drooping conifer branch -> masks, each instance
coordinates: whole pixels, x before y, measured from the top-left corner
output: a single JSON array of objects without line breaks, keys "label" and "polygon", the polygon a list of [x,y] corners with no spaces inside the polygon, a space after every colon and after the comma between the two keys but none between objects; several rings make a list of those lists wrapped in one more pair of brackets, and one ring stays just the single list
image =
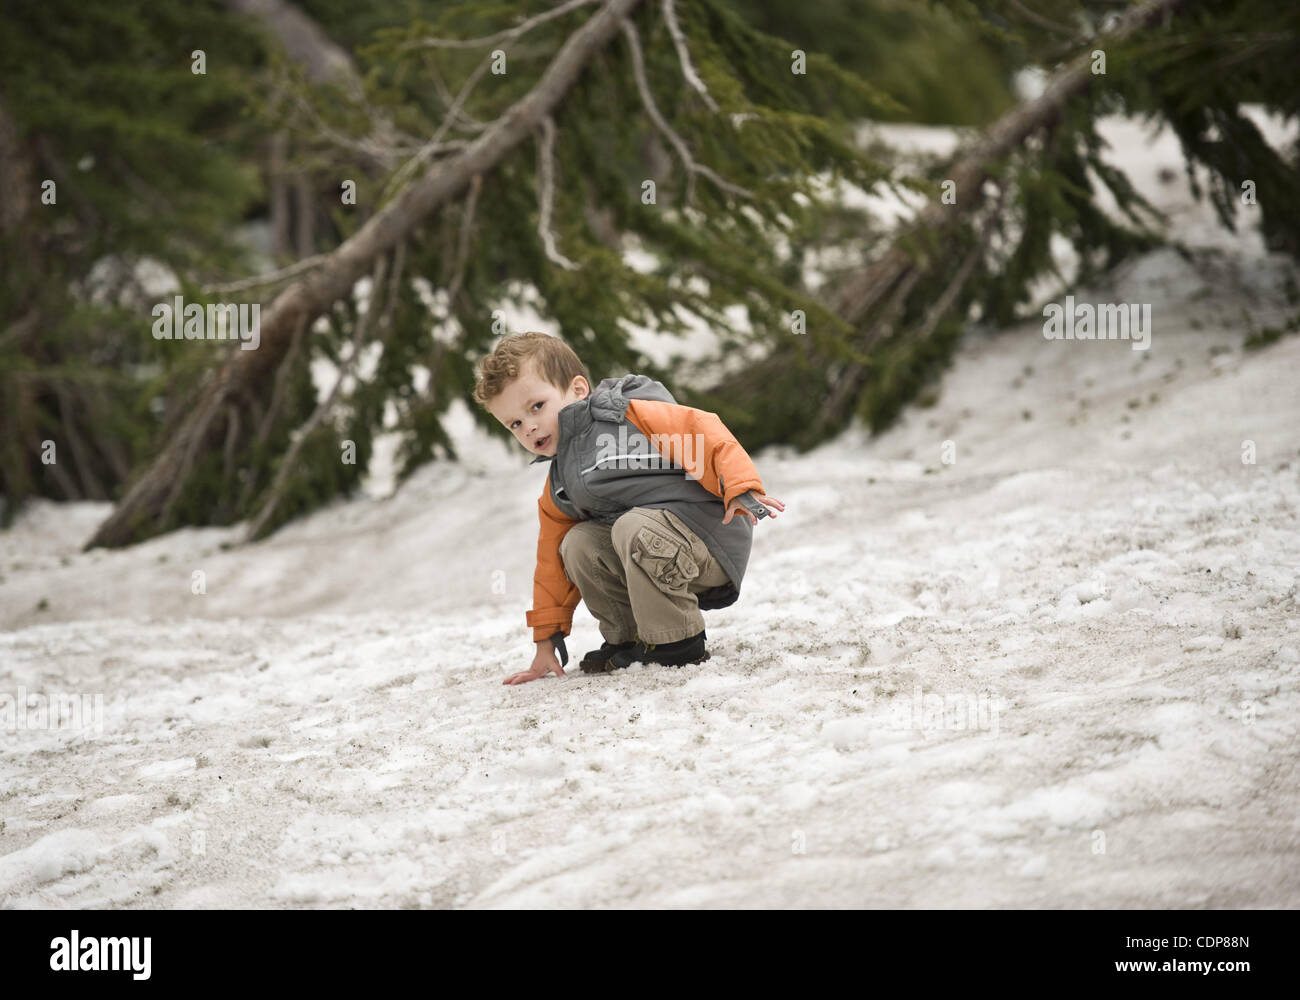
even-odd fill
[{"label": "drooping conifer branch", "polygon": [[539,214],[538,233],[548,259],[557,265],[569,270],[577,269],[578,265],[558,250],[551,226],[551,218],[553,207],[555,125],[550,115],[543,117],[538,130],[537,151],[537,180],[539,204]]},{"label": "drooping conifer branch", "polygon": [[635,81],[646,113],[655,126],[668,140],[682,160],[686,178],[686,184],[683,205],[690,207],[694,190],[694,178],[697,173],[707,178],[722,190],[740,197],[753,198],[751,191],[727,181],[706,165],[698,163],[681,137],[667,122],[657,107],[646,76],[643,56],[637,31],[629,20],[623,20],[622,29],[629,47]]},{"label": "drooping conifer branch", "polygon": [[439,163],[432,171],[406,186],[334,252],[320,268],[283,290],[262,319],[259,350],[239,351],[201,388],[195,401],[154,460],[88,542],[86,547],[122,545],[164,529],[165,517],[199,455],[224,444],[220,415],[227,400],[272,382],[297,329],[301,330],[333,302],[341,299],[376,258],[463,190],[473,176],[491,171],[502,158],[528,137],[543,117],[550,113],[573,85],[592,55],[607,44],[640,0],[611,0],[568,38],[536,84],[461,153]]},{"label": "drooping conifer branch", "polygon": [[[1094,82],[1092,46],[1077,55],[1049,79],[1041,94],[995,122],[970,149],[962,152],[946,175],[959,195],[957,205],[946,205],[932,200],[906,228],[882,259],[862,270],[841,292],[834,309],[843,318],[860,326],[860,332],[853,342],[853,349],[862,355],[894,332],[892,322],[900,302],[939,261],[913,249],[917,243],[939,246],[947,233],[962,223],[968,213],[980,208],[982,184],[998,162],[1024,143],[1033,134],[1055,123],[1065,105]],[[831,378],[829,391],[810,432],[814,439],[842,425],[865,380],[868,368],[858,361],[845,366]],[[1119,43],[1170,14],[1188,0],[1149,0],[1119,16],[1112,28],[1098,36],[1096,44]],[[876,316],[871,313],[886,296],[894,295],[893,304]]]},{"label": "drooping conifer branch", "polygon": [[699,93],[710,111],[718,114],[719,108],[696,71],[690,56],[688,44],[677,20],[673,0],[662,0],[662,6],[665,23],[678,55],[684,77],[689,85]]}]

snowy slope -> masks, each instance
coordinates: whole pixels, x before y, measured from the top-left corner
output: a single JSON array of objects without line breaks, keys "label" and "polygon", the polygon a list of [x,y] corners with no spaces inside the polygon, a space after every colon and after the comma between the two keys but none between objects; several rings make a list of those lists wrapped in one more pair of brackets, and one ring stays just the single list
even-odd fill
[{"label": "snowy slope", "polygon": [[[1175,209],[1175,231],[1193,245],[1227,251],[1191,265],[1167,250],[1139,260],[1079,300],[1151,302],[1156,333],[1145,353],[1124,342],[1049,342],[1036,319],[993,338],[970,338],[930,408],[912,408],[879,439],[855,430],[803,457],[774,448],[754,456],[767,487],[788,509],[760,525],[741,601],[706,615],[712,659],[705,664],[501,685],[527,663],[536,499],[545,470],[479,434],[460,411],[461,463],[424,469],[393,497],[339,503],[248,548],[228,529],[184,530],[125,551],[78,552],[106,506],[36,504],[0,544],[0,692],[103,694],[99,733],[17,728],[0,740],[0,899],[4,907],[447,906],[1290,907],[1300,903],[1297,724],[1300,720],[1300,336],[1243,353],[1246,320],[1265,326],[1295,312],[1279,291],[1288,271],[1251,234],[1217,231],[1187,198],[1176,147],[1113,122],[1117,162],[1146,171],[1143,190]],[[583,607],[568,647],[575,658],[601,639]],[[1256,463],[1242,464],[1243,441],[1254,442]]]}]

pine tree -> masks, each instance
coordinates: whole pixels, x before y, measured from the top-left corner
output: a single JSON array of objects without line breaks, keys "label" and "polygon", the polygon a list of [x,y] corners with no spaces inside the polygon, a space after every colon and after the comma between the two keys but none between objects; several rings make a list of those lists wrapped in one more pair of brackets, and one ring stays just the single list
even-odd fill
[{"label": "pine tree", "polygon": [[[185,14],[229,88],[151,77],[163,123],[209,152],[204,169],[176,169],[115,118],[95,159],[119,156],[164,199],[183,186],[196,194],[181,213],[109,191],[58,230],[5,218],[6,261],[30,267],[7,298],[0,351],[27,357],[25,374],[0,384],[50,434],[61,430],[48,387],[61,361],[42,347],[67,276],[80,281],[105,253],[161,259],[181,275],[187,300],[228,301],[231,294],[264,305],[259,350],[133,340],[101,367],[121,380],[122,409],[132,421],[82,453],[102,454],[131,437],[95,493],[40,462],[31,419],[2,458],[6,495],[123,495],[90,544],[123,545],[177,525],[247,521],[254,538],[358,485],[381,430],[400,433],[400,476],[455,452],[442,424],[453,400],[470,398],[473,364],[505,330],[495,308],[528,299],[582,355],[596,378],[637,370],[674,383],[669,363],[631,350],[624,323],[680,333],[701,320],[715,332],[728,375],[706,390],[678,390],[681,401],[717,411],[751,450],[773,442],[813,445],[860,416],[879,430],[946,365],[972,315],[994,325],[1014,319],[1032,281],[1051,270],[1050,239],[1059,232],[1079,249],[1083,281],[1158,240],[1153,212],[1102,158],[1096,119],[1117,112],[1169,120],[1193,161],[1209,167],[1215,201],[1228,222],[1242,181],[1254,182],[1272,245],[1295,252],[1295,152],[1274,154],[1238,109],[1243,101],[1295,114],[1287,60],[1296,36],[1296,14],[1260,0],[1156,0],[1123,8],[1089,0],[998,0],[917,5],[861,0],[794,12],[721,0],[569,0],[539,12],[534,3],[231,3]],[[874,66],[874,36],[899,38],[904,66],[930,30],[943,36],[935,51],[969,50],[988,116],[1013,69],[1031,63],[1055,74],[1046,99],[1007,109],[972,147],[916,176],[899,172],[888,150],[860,151],[853,138],[861,119],[907,119],[926,103],[979,122],[979,111],[948,93],[925,98]],[[169,17],[121,4],[122,59],[100,57],[104,76],[153,71],[182,44]],[[5,159],[17,190],[35,191],[34,147],[6,137],[34,129],[44,84],[23,68],[19,46],[0,44],[14,125],[0,139],[27,155]],[[255,212],[299,233],[279,271],[250,277],[229,236],[233,221]],[[873,192],[921,191],[932,206],[897,232],[826,194],[842,183]],[[51,16],[31,5],[25,45],[45,52],[64,45]],[[83,328],[141,329],[139,297],[88,323]],[[309,366],[323,356],[340,367],[340,382],[319,402]],[[802,276],[828,250],[850,262],[815,289]],[[1128,222],[1115,222],[1096,207],[1094,177],[1112,191]],[[94,103],[75,80],[64,116],[89,115]],[[123,337],[88,334],[69,352],[84,357]],[[1080,72],[1100,45],[1108,72]],[[623,255],[634,246],[655,264],[633,269]],[[166,423],[156,424],[147,403],[165,395]],[[92,127],[76,121],[58,139],[64,144]],[[45,396],[20,395],[39,371]],[[132,372],[144,362],[157,366],[153,383]],[[956,204],[941,201],[945,181],[956,181]],[[234,122],[237,93],[253,112]],[[503,429],[470,405],[490,435]],[[760,29],[809,34],[789,41]]]},{"label": "pine tree", "polygon": [[[257,176],[242,165],[241,154],[256,139],[238,115],[245,80],[263,61],[257,37],[218,7],[199,5],[190,8],[132,0],[108,5],[56,0],[16,0],[5,5],[0,40],[0,324],[0,523],[9,524],[22,499],[34,492],[62,499],[110,499],[134,467],[156,452],[160,438],[176,418],[174,407],[185,387],[203,376],[212,356],[169,352],[149,335],[147,296],[138,286],[135,263],[147,257],[159,268],[190,275],[243,265],[242,253],[230,235],[257,195]],[[207,57],[198,74],[193,53],[202,50]]]},{"label": "pine tree", "polygon": [[[352,285],[386,255],[388,276],[370,306],[392,314],[375,373],[338,398],[336,419],[315,421],[312,447],[299,450],[297,468],[278,474],[287,447],[267,433],[252,451],[237,516],[251,516],[260,531],[335,493],[364,468],[387,402],[398,410],[403,475],[451,446],[440,424],[450,400],[470,393],[473,361],[504,331],[492,314],[494,304],[531,286],[595,373],[641,370],[667,379],[666,370],[629,350],[621,323],[629,319],[680,331],[683,311],[702,317],[738,342],[753,335],[729,319],[727,306],[742,304],[765,326],[800,308],[825,325],[837,321],[814,297],[781,279],[772,233],[807,222],[820,169],[867,187],[888,178],[847,142],[849,121],[891,106],[885,96],[813,52],[797,56],[809,69],[807,85],[782,86],[779,74],[793,75],[791,47],[755,32],[723,4],[562,4],[550,15],[511,21],[494,8],[489,26],[479,5],[466,3],[376,35],[367,95],[405,134],[429,137],[422,151],[378,189],[364,192],[364,211],[336,216],[345,241],[304,276],[294,272],[263,318],[261,348],[228,362],[92,542],[117,545],[182,522],[224,493],[223,451],[243,454],[259,423],[241,412],[249,400],[273,396],[275,382],[306,362],[310,327],[323,317],[322,341],[341,358],[357,321],[347,302]],[[324,123],[328,142],[372,133],[366,107],[350,106],[336,93],[308,92],[306,118]],[[634,238],[666,263],[641,274],[626,264],[617,246]],[[432,315],[406,269],[443,293]],[[471,80],[461,101],[430,80]],[[487,73],[493,45],[507,58],[505,74]],[[354,446],[358,464],[340,475],[338,454]],[[707,291],[681,283],[692,272],[706,279]],[[462,42],[487,28],[486,41],[463,47]],[[352,172],[334,163],[336,187]],[[502,431],[474,408],[489,433]],[[417,365],[432,373],[419,387]]]},{"label": "pine tree", "polygon": [[[993,41],[1029,56],[1052,75],[1042,96],[993,123],[979,141],[927,176],[932,202],[885,254],[842,283],[832,309],[855,326],[848,358],[838,342],[828,346],[816,338],[778,338],[760,361],[699,396],[697,404],[718,411],[749,447],[781,442],[812,448],[859,415],[877,433],[947,365],[971,316],[995,328],[1013,322],[1035,279],[1056,270],[1049,244],[1057,233],[1070,241],[1082,261],[1076,284],[1086,283],[1131,255],[1161,243],[1158,215],[1121,173],[1102,161],[1097,119],[1119,113],[1169,123],[1181,141],[1190,169],[1208,167],[1214,205],[1229,227],[1247,181],[1262,210],[1264,232],[1271,247],[1295,254],[1300,210],[1291,194],[1300,179],[1300,149],[1275,152],[1240,108],[1247,101],[1292,118],[1298,102],[1291,66],[1300,32],[1300,9],[1256,0],[1150,0],[1118,13],[1112,4],[1058,0],[1037,14],[1017,0],[986,3],[957,2],[947,5]],[[1099,209],[1093,175],[1110,191],[1129,224],[1115,222]],[[949,212],[939,198],[945,181],[963,193]],[[1105,73],[1096,73],[1098,51],[1105,54]]]}]

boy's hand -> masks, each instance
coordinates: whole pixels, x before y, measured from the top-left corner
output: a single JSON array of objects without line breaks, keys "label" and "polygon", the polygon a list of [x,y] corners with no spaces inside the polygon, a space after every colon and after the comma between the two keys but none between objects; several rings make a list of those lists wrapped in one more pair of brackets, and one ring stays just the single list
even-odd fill
[{"label": "boy's hand", "polygon": [[523,683],[541,678],[552,672],[559,676],[566,676],[556,654],[554,646],[549,639],[537,644],[537,651],[530,667],[527,671],[516,673],[504,680],[502,684],[513,685]]},{"label": "boy's hand", "polygon": [[[739,513],[749,518],[755,526],[758,522],[758,517],[745,507],[740,498],[736,496],[728,505],[722,523],[726,524],[730,522],[734,514]],[[767,507],[784,512],[785,507],[784,503],[778,499],[764,495],[755,493],[755,497]],[[769,515],[775,517],[775,512]]]}]

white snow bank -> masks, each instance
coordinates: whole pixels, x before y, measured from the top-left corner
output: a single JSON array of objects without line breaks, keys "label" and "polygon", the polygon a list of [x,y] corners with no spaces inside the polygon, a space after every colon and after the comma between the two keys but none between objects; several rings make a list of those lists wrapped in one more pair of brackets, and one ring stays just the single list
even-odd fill
[{"label": "white snow bank", "polygon": [[[1230,268],[1151,254],[1095,295],[1148,295],[1159,303],[1149,352],[1118,342],[1050,342],[1032,321],[994,338],[970,338],[930,408],[914,408],[878,439],[855,429],[802,457],[778,448],[754,456],[768,490],[789,506],[760,525],[740,602],[706,616],[712,660],[700,665],[501,685],[527,662],[537,494],[545,471],[475,431],[465,412],[453,429],[464,461],[425,469],[391,499],[337,503],[253,546],[224,549],[234,530],[183,530],[124,551],[80,553],[104,505],[34,503],[0,544],[0,683],[16,719],[0,743],[0,905],[11,907],[312,907],[719,906],[1288,907],[1300,901],[1295,740],[1300,713],[1300,441],[1300,337],[1246,354],[1244,306],[1258,325],[1286,314],[1268,262],[1244,235]],[[18,689],[31,701],[55,692],[103,697],[99,733],[19,724]],[[594,621],[579,608],[571,655],[600,644]],[[1130,137],[1116,153],[1132,164],[1153,158]]]}]

